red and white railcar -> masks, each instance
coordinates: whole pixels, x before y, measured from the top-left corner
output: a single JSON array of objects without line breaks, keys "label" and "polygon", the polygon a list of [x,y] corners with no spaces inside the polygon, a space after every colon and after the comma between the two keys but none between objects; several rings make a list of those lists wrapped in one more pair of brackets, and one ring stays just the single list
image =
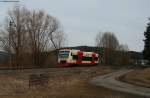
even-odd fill
[{"label": "red and white railcar", "polygon": [[91,52],[86,52],[78,50],[70,49],[61,49],[60,51],[59,49],[58,58],[58,65],[56,66],[61,67],[76,65],[86,65],[84,66],[89,65],[97,65],[99,61],[99,57],[97,53]]}]

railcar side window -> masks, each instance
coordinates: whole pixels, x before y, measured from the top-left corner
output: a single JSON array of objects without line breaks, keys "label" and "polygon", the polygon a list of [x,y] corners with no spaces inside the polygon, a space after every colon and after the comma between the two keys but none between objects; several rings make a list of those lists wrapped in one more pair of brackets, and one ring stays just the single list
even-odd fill
[{"label": "railcar side window", "polygon": [[78,56],[77,55],[73,55],[73,60],[77,60],[78,58]]},{"label": "railcar side window", "polygon": [[92,61],[92,57],[83,57],[82,60],[85,61]]}]

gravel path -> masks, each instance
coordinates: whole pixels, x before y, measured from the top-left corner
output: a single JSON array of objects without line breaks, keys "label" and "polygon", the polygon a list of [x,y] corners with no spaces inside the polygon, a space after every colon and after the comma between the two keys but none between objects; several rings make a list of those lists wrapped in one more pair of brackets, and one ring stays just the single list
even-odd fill
[{"label": "gravel path", "polygon": [[129,70],[125,69],[124,70],[120,70],[116,72],[101,76],[96,77],[91,80],[90,83],[90,84],[98,86],[100,86],[114,90],[128,93],[137,95],[145,97],[150,97],[150,88],[148,88],[137,86],[123,82],[116,80],[116,78],[133,70]]}]

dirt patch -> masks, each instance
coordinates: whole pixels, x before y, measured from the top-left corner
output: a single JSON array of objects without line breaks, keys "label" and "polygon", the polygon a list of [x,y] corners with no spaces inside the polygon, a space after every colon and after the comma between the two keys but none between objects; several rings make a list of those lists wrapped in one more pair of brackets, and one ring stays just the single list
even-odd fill
[{"label": "dirt patch", "polygon": [[141,86],[145,87],[150,88],[150,68],[145,68],[147,69],[141,69],[135,70],[124,75],[119,77],[120,80],[126,82],[140,86]]}]

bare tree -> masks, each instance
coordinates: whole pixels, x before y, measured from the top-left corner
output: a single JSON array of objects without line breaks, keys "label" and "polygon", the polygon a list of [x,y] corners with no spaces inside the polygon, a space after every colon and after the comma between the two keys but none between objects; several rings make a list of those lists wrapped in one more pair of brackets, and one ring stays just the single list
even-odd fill
[{"label": "bare tree", "polygon": [[110,32],[105,32],[103,33],[99,32],[96,37],[96,42],[97,46],[107,48],[112,50],[116,50],[117,49],[119,45],[119,41],[118,40],[114,34]]},{"label": "bare tree", "polygon": [[6,25],[3,31],[3,33],[1,37],[0,38],[3,40],[7,40],[2,42],[8,42],[6,46],[2,48],[15,54],[15,58],[16,64],[18,67],[21,63],[21,59],[25,53],[28,53],[32,55],[32,60],[34,65],[38,65],[39,66],[43,59],[42,58],[42,57],[46,57],[47,54],[46,54],[49,49],[47,48],[50,48],[51,44],[55,47],[55,49],[62,47],[64,39],[64,33],[61,31],[60,30],[61,27],[59,22],[56,18],[51,16],[47,14],[43,11],[34,11],[36,10],[31,11],[25,8],[18,7],[14,7],[14,9],[13,9],[8,12],[8,16],[6,21]]},{"label": "bare tree", "polygon": [[127,44],[120,44],[118,48],[118,52],[117,55],[118,53],[116,64],[121,65],[126,65],[130,63],[130,59],[129,52],[128,54],[129,49]]},{"label": "bare tree", "polygon": [[48,48],[50,45],[51,42],[55,49],[56,49],[60,48],[63,44],[64,40],[65,36],[64,38],[64,34],[60,29],[60,24],[57,19],[45,13],[43,12],[45,11],[33,11],[33,12],[29,14],[27,24],[26,26],[29,34],[29,39],[30,39],[29,41],[31,46],[31,50],[33,54],[34,61],[34,65],[39,65],[40,61],[41,53],[43,53],[48,50]]},{"label": "bare tree", "polygon": [[129,64],[129,55],[128,53],[129,49],[127,45],[125,44],[126,45],[122,44],[119,44],[119,42],[117,38],[114,34],[110,32],[106,32],[102,33],[101,32],[97,34],[96,38],[95,42],[96,40],[96,44],[97,46],[102,48],[102,51],[100,55],[102,55],[102,63],[105,64],[118,65],[122,65]]},{"label": "bare tree", "polygon": [[115,52],[113,51],[116,51],[119,45],[118,39],[116,37],[113,33],[109,32],[105,32],[103,33],[99,32],[96,37],[96,44],[98,47],[102,47],[103,48],[102,52],[103,50],[102,55],[102,59],[104,60],[102,60],[104,64],[113,64],[113,63],[115,59]]},{"label": "bare tree", "polygon": [[61,29],[56,32],[58,33],[53,33],[51,37],[52,37],[54,46],[56,46],[53,48],[58,49],[59,49],[65,46],[66,44],[66,37],[65,32],[64,34],[62,29]]}]

